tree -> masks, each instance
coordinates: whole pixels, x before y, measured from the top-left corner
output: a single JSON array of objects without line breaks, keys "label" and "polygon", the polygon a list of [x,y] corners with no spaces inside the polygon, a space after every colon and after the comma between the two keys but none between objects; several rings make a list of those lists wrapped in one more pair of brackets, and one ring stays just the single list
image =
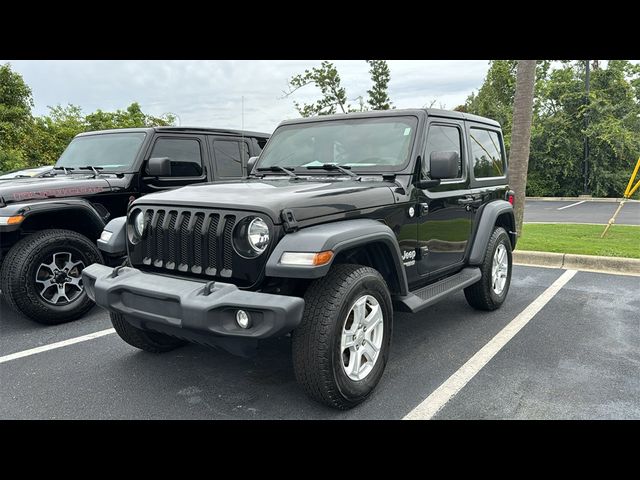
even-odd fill
[{"label": "tree", "polygon": [[320,89],[322,96],[318,101],[313,103],[300,105],[297,101],[294,101],[294,105],[302,117],[308,117],[316,115],[325,115],[337,113],[338,107],[342,113],[347,113],[350,107],[347,102],[346,90],[341,85],[341,79],[334,64],[327,61],[323,61],[320,67],[315,67],[310,70],[306,70],[303,74],[296,75],[289,80],[289,91],[285,92],[285,96],[289,96],[302,87],[313,84]]},{"label": "tree", "polygon": [[386,61],[382,60],[368,60],[367,62],[371,67],[369,71],[373,84],[372,88],[367,91],[369,97],[367,101],[373,110],[387,110],[391,108],[391,102],[387,92],[390,79],[390,70]]},{"label": "tree", "polygon": [[51,164],[56,161],[69,143],[76,135],[83,132],[109,129],[165,126],[173,124],[174,120],[173,115],[167,115],[163,118],[151,116],[143,113],[139,104],[134,102],[124,110],[117,110],[113,112],[98,110],[90,114],[84,115],[81,108],[75,105],[49,107],[49,115],[35,118],[24,148],[25,157],[27,165],[32,166]]},{"label": "tree", "polygon": [[515,192],[515,203],[514,207],[516,220],[516,231],[521,235],[523,219],[528,166],[529,160],[534,91],[536,71],[536,60],[519,60],[517,64],[517,72],[513,111],[512,133],[510,154],[509,179],[510,185]]},{"label": "tree", "polygon": [[24,164],[24,157],[22,149],[27,132],[32,120],[31,109],[33,105],[32,92],[20,74],[12,71],[11,67],[8,63],[0,66],[0,171],[21,168]]},{"label": "tree", "polygon": [[[291,78],[288,83],[288,90],[284,93],[284,97],[288,97],[298,90],[311,84],[320,89],[321,98],[315,102],[307,104],[300,104],[294,100],[294,106],[302,117],[308,117],[316,115],[326,115],[340,112],[345,113],[362,111],[366,110],[362,95],[355,97],[359,102],[359,108],[352,108],[347,99],[346,89],[341,85],[341,79],[333,62],[323,61],[319,67],[315,67]],[[386,61],[382,60],[368,60],[373,87],[366,92],[370,95],[367,102],[373,109],[390,109],[392,104],[387,93],[387,89],[390,77],[390,72]]]}]

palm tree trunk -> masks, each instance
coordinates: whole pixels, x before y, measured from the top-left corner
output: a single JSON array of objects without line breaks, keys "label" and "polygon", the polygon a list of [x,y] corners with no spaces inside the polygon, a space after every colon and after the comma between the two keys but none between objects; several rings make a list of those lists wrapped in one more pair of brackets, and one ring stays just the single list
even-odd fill
[{"label": "palm tree trunk", "polygon": [[536,60],[519,60],[517,66],[516,86],[514,103],[511,144],[509,159],[509,179],[510,187],[515,191],[515,202],[514,206],[516,221],[516,230],[521,236],[524,211],[526,185],[530,148],[531,130],[533,110],[533,102],[536,67]]}]

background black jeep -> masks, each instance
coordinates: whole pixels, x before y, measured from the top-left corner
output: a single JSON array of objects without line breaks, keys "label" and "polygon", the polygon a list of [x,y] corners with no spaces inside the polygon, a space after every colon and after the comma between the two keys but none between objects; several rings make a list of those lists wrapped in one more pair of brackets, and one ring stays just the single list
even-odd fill
[{"label": "background black jeep", "polygon": [[88,294],[109,311],[119,336],[132,345],[151,352],[164,352],[190,341],[221,347],[236,353],[246,353],[260,339],[292,333],[294,369],[297,380],[314,399],[337,408],[349,408],[366,399],[382,376],[390,349],[394,309],[415,312],[462,288],[471,307],[496,310],[506,299],[511,277],[511,253],[516,243],[512,198],[507,183],[507,165],[500,124],[488,119],[456,112],[419,109],[326,116],[282,122],[259,157],[251,160],[252,178],[190,187],[143,197],[129,207],[128,218],[110,232],[109,242],[127,244],[131,267],[112,269],[102,265],[91,265],[82,272]]},{"label": "background black jeep", "polygon": [[[131,201],[145,194],[208,181],[240,178],[246,174],[246,159],[258,154],[268,139],[268,134],[205,128],[156,127],[89,132],[75,136],[51,172],[44,172],[37,178],[0,179],[0,287],[7,303],[23,314],[41,323],[54,324],[76,319],[85,313],[93,304],[84,292],[81,274],[84,267],[103,260],[95,244],[106,223],[112,218],[125,215]],[[109,255],[122,256],[124,252],[104,252],[109,262]]]}]

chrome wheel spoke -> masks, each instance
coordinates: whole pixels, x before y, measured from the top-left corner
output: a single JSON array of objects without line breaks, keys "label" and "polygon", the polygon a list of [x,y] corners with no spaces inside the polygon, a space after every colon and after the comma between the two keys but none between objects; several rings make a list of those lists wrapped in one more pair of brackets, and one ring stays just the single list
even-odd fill
[{"label": "chrome wheel spoke", "polygon": [[66,285],[69,285],[74,287],[80,290],[82,290],[83,286],[82,285],[82,277],[69,277],[69,279],[66,283]]},{"label": "chrome wheel spoke", "polygon": [[45,291],[52,287],[52,286],[56,286],[55,282],[54,282],[52,277],[49,278],[45,280],[37,280],[35,281],[41,285],[41,289],[40,294],[43,295]]},{"label": "chrome wheel spoke", "polygon": [[366,307],[366,297],[363,297],[356,302],[353,308],[353,312],[354,318],[353,326],[358,327],[362,324],[365,319],[366,311],[365,313]]},{"label": "chrome wheel spoke", "polygon": [[355,341],[355,336],[353,333],[349,332],[344,332],[343,330],[342,337],[342,351],[354,347],[356,342]]}]

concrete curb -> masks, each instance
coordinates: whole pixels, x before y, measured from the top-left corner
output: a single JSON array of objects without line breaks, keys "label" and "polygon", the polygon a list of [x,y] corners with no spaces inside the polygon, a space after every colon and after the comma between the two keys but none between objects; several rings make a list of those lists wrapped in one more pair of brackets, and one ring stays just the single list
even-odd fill
[{"label": "concrete curb", "polygon": [[[526,200],[535,201],[576,201],[574,202],[583,201],[591,202],[614,203],[619,203],[623,198],[603,198],[581,197],[526,197]],[[636,203],[640,202],[640,200],[628,199],[627,202],[630,203]]]},{"label": "concrete curb", "polygon": [[513,253],[513,263],[521,265],[527,265],[588,271],[640,276],[640,259],[621,257],[612,257],[546,252],[516,250]]}]

